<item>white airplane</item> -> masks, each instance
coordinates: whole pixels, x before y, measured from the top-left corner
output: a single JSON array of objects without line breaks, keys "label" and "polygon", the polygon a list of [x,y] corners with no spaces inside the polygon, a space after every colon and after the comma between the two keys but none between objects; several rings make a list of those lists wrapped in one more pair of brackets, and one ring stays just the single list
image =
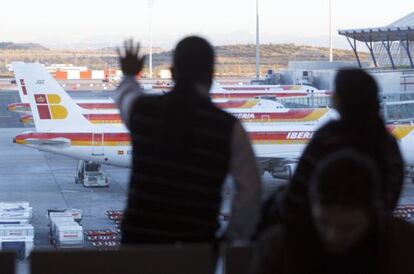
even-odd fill
[{"label": "white airplane", "polygon": [[[305,85],[219,85],[218,83],[214,83],[210,90],[210,95],[212,99],[245,99],[259,97],[286,98],[306,97],[310,95],[319,96],[324,97],[333,95],[331,91],[323,90],[319,90],[314,87]],[[154,85],[152,88],[155,90],[169,91],[173,87],[172,83],[171,85]]]},{"label": "white airplane", "polygon": [[212,101],[219,107],[233,115],[244,123],[262,123],[269,124],[267,123],[280,124],[295,124],[299,123],[303,124],[318,123],[325,123],[330,120],[339,118],[338,114],[335,110],[327,108],[287,108],[279,102],[274,100],[264,99],[235,100],[233,99],[213,99]]},{"label": "white airplane", "polygon": [[[319,108],[289,109],[285,107],[280,103],[274,100],[262,99],[240,99],[236,100],[222,99],[213,99],[213,102],[219,107],[233,115],[245,123],[315,123],[319,122],[323,123],[337,116],[334,110],[326,108]],[[82,114],[91,122],[95,124],[121,124],[122,122],[118,109],[112,99],[88,99],[90,100],[74,101],[82,110]],[[19,67],[26,64],[21,62],[16,62],[12,64],[15,69],[15,78],[18,79],[17,83],[20,98],[23,103],[12,104],[11,106],[15,106],[19,105],[23,108],[16,108],[22,113],[28,112],[31,114],[23,114],[20,121],[24,124],[33,124],[33,118],[28,100],[26,81],[27,75],[19,70]],[[59,84],[59,90],[64,93],[64,89]]]},{"label": "white airplane", "polygon": [[[36,131],[25,132],[16,136],[14,142],[42,151],[58,154],[76,159],[123,167],[130,167],[132,150],[130,142],[130,135],[125,127],[114,127],[113,125],[91,124],[82,114],[81,108],[74,102],[67,93],[61,90],[50,74],[43,70],[39,64],[26,64],[16,67],[27,75],[26,79],[28,96],[31,109],[35,110],[33,114]],[[248,132],[259,163],[264,171],[269,171],[275,178],[288,178],[295,168],[295,164],[314,133],[320,125],[316,124],[304,125],[268,125],[244,124]],[[414,126],[408,125],[395,125],[388,128],[399,142],[406,163],[410,166],[414,166]]]}]

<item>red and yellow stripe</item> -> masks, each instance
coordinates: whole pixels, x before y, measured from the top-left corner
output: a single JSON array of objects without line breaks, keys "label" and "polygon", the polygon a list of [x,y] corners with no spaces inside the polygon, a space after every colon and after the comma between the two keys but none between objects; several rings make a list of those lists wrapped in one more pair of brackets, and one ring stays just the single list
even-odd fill
[{"label": "red and yellow stripe", "polygon": [[[111,147],[122,146],[130,146],[130,137],[129,133],[103,133],[102,135],[98,134],[93,135],[92,133],[40,133],[32,132],[22,134],[15,137],[16,144],[29,144],[28,139],[43,140],[47,141],[52,139],[61,138],[69,139],[72,146],[107,146]],[[260,144],[264,145],[269,144],[306,144],[313,138],[314,131],[271,131],[267,132],[249,132],[250,141],[254,144]],[[394,125],[386,128],[399,140],[405,137],[414,130],[414,126],[408,125]]]},{"label": "red and yellow stripe", "polygon": [[401,140],[414,130],[414,126],[410,125],[390,125],[392,126],[387,126],[387,128],[389,131],[397,140]]},{"label": "red and yellow stripe", "polygon": [[[78,103],[78,105],[82,108],[90,110],[104,110],[117,109],[117,105],[114,103]],[[12,103],[7,106],[7,110],[13,112],[18,110],[21,111],[31,111],[30,104],[28,103]]]},{"label": "red and yellow stripe", "polygon": [[63,138],[70,140],[72,146],[108,146],[112,147],[117,146],[126,146],[130,145],[130,135],[127,133],[103,133],[103,137],[99,134],[95,134],[95,141],[93,140],[94,136],[92,133],[40,133],[32,132],[30,133],[26,133],[16,136],[15,141],[19,144],[29,144],[28,139],[43,140],[47,141],[52,139]]},{"label": "red and yellow stripe", "polygon": [[[93,124],[118,124],[122,123],[122,120],[119,114],[85,114],[84,116],[87,120]],[[20,121],[24,124],[32,124],[34,123],[33,116],[30,114],[26,115],[22,115]]]},{"label": "red and yellow stripe", "polygon": [[32,124],[34,123],[33,116],[30,114],[26,115],[22,115],[20,119],[20,121],[24,124]]},{"label": "red and yellow stripe", "polygon": [[78,103],[78,107],[79,106],[82,108],[90,110],[101,110],[116,109],[118,108],[116,104],[114,103]]},{"label": "red and yellow stripe", "polygon": [[118,124],[122,123],[122,120],[119,114],[85,114],[84,117],[89,121],[94,124]]},{"label": "red and yellow stripe", "polygon": [[307,92],[276,92],[272,93],[266,92],[268,93],[257,91],[259,92],[238,93],[234,93],[230,92],[226,93],[212,93],[210,94],[211,98],[216,99],[246,99],[258,97],[273,97],[277,98],[296,97],[303,97],[309,95]]},{"label": "red and yellow stripe", "polygon": [[253,100],[230,100],[223,102],[214,102],[214,104],[218,107],[222,109],[244,108],[252,108],[256,106],[260,101],[261,100],[255,99]]},{"label": "red and yellow stripe", "polygon": [[13,112],[23,112],[21,111],[29,112],[31,111],[29,103],[12,103],[7,106],[7,110]]},{"label": "red and yellow stripe", "polygon": [[305,122],[316,121],[328,113],[329,109],[290,109],[289,111],[280,113],[269,112],[267,113],[254,113],[256,112],[248,113],[234,113],[233,115],[243,122]]}]

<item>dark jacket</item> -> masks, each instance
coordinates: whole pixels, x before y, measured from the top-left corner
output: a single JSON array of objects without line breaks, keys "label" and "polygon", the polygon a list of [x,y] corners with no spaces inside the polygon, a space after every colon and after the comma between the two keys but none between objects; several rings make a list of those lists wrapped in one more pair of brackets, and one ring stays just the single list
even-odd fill
[{"label": "dark jacket", "polygon": [[346,255],[340,256],[334,256],[326,253],[318,240],[314,237],[309,237],[310,234],[303,230],[299,229],[285,229],[282,225],[275,226],[262,235],[255,250],[251,268],[250,274],[326,274],[334,273],[339,274],[403,274],[414,273],[412,265],[412,260],[414,252],[414,226],[401,220],[393,218],[387,218],[383,224],[383,229],[377,237],[372,237],[363,244]]},{"label": "dark jacket", "polygon": [[202,242],[213,241],[219,226],[218,217],[221,201],[221,191],[224,180],[229,171],[231,138],[236,119],[218,108],[207,98],[201,95],[195,90],[191,88],[176,87],[172,92],[162,96],[144,96],[138,99],[132,111],[130,122],[130,128],[133,146],[133,169],[131,173],[130,188],[127,207],[122,226],[122,241],[129,244],[136,243],[169,243],[178,241],[187,242]]},{"label": "dark jacket", "polygon": [[394,209],[399,198],[403,182],[404,170],[404,163],[397,142],[393,136],[387,132],[381,119],[378,117],[371,120],[343,120],[330,122],[316,132],[313,138],[305,150],[300,160],[288,187],[279,198],[277,209],[284,222],[300,222],[309,220],[308,184],[318,162],[328,155],[343,148],[351,148],[358,152],[368,155],[374,162],[380,171],[381,186],[380,187],[381,198],[384,203],[384,208],[390,212]]}]

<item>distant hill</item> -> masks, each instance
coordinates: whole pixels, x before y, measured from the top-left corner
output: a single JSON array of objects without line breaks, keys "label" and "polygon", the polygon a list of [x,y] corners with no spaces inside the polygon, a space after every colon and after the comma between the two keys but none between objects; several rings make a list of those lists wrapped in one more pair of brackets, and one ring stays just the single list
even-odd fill
[{"label": "distant hill", "polygon": [[33,43],[22,43],[4,42],[0,42],[0,50],[47,50],[47,48],[39,44]]},{"label": "distant hill", "polygon": [[[289,61],[324,61],[329,60],[329,48],[290,44],[263,44],[260,49],[261,59],[261,63],[264,65],[271,65],[279,67],[287,67]],[[218,64],[255,64],[255,53],[256,47],[252,44],[238,44],[234,45],[215,46]],[[353,51],[347,50],[333,49],[333,56],[335,61],[355,61],[355,57]],[[169,63],[172,57],[172,52],[170,51],[153,55],[155,64],[160,65],[165,63]],[[368,61],[369,55],[362,51],[360,54],[361,61]]]}]

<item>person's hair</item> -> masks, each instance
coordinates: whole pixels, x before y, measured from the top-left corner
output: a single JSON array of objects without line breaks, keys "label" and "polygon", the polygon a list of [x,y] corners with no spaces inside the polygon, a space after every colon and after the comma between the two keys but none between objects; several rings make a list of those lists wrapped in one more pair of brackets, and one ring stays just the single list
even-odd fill
[{"label": "person's hair", "polygon": [[311,204],[316,203],[323,205],[350,206],[354,206],[377,210],[381,206],[379,170],[371,159],[366,155],[350,149],[345,149],[338,152],[334,152],[323,159],[317,166],[311,178],[309,195]]},{"label": "person's hair", "polygon": [[177,84],[181,84],[182,82],[189,83],[194,83],[199,82],[204,83],[212,81],[214,70],[215,54],[213,48],[208,41],[200,37],[194,36],[185,38],[179,42],[174,51],[173,62],[173,77]]},{"label": "person's hair", "polygon": [[373,77],[363,70],[359,69],[348,68],[339,70],[335,79],[335,95],[339,100],[338,111],[343,115],[349,115],[363,113],[378,113],[380,109],[380,104],[378,96],[379,92],[378,86]]}]

